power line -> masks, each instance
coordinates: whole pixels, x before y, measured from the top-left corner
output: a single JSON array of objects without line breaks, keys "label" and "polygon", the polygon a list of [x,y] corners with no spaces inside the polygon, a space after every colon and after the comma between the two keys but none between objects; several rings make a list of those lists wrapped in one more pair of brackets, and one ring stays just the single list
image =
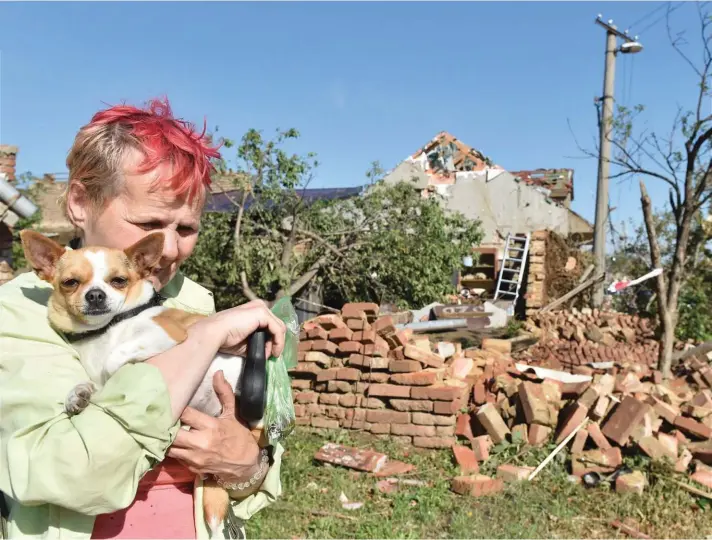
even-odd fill
[{"label": "power line", "polygon": [[647,14],[640,19],[630,25],[628,28],[631,29],[635,26],[641,23],[653,14],[662,8],[666,6],[666,3],[661,3],[658,7],[652,10]]},{"label": "power line", "polygon": [[[672,8],[643,29],[637,33],[642,34],[656,25],[670,14],[681,7],[686,3],[681,1],[679,4]],[[667,2],[668,7],[673,3]]]}]

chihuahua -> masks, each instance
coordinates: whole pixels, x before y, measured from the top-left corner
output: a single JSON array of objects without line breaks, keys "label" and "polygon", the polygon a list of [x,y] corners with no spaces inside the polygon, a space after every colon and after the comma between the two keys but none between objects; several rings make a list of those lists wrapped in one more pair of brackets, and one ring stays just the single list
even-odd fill
[{"label": "chihuahua", "polygon": [[[204,316],[162,306],[160,297],[148,279],[161,256],[164,243],[164,234],[160,232],[150,234],[124,250],[95,247],[67,250],[42,234],[24,229],[20,234],[25,256],[39,278],[52,284],[53,290],[48,303],[48,318],[51,326],[63,333],[78,353],[89,380],[72,388],[65,401],[65,410],[68,415],[78,414],[87,407],[92,394],[103,386],[110,377],[125,364],[145,361],[186,340],[189,327]],[[213,388],[213,375],[220,369],[238,397],[244,361],[241,356],[218,353],[188,405],[216,418],[221,412],[222,406]],[[212,479],[206,479],[203,506],[207,524],[214,535],[227,515],[229,500],[227,492]],[[249,426],[261,447],[266,445],[261,420]]]}]

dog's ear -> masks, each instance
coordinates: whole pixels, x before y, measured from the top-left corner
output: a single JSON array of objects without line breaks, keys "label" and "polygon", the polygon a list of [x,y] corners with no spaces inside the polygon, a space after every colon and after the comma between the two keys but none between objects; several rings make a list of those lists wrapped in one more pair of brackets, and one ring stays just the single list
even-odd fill
[{"label": "dog's ear", "polygon": [[165,235],[161,232],[155,232],[146,236],[131,246],[125,249],[124,252],[143,279],[150,275],[153,268],[159,261],[164,247]]},{"label": "dog's ear", "polygon": [[21,241],[25,257],[34,271],[40,279],[50,282],[53,280],[56,268],[56,264],[65,252],[64,248],[54,241],[35,231],[25,229],[20,232]]}]

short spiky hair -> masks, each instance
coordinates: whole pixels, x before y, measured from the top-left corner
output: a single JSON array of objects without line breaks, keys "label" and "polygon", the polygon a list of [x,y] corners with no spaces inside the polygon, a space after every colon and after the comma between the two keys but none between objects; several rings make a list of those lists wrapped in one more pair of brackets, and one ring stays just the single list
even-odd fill
[{"label": "short spiky hair", "polygon": [[[206,129],[200,134],[195,129],[194,125],[174,117],[168,99],[151,99],[143,109],[128,105],[116,105],[96,113],[88,124],[81,128],[67,157],[67,163],[70,181],[80,182],[85,188],[92,203],[99,207],[108,199],[116,195],[123,179],[124,158],[132,150],[138,150],[144,156],[135,173],[142,174],[166,162],[172,166],[172,177],[160,179],[160,184],[169,185],[178,195],[187,194],[189,201],[209,187],[211,174],[215,169],[212,160],[221,158],[218,150],[205,135]],[[66,211],[66,194],[62,203]]]}]

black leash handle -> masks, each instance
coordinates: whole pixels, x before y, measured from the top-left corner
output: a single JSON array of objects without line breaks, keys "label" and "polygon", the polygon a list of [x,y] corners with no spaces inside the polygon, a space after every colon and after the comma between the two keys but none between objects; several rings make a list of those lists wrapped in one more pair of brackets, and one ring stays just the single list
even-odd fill
[{"label": "black leash handle", "polygon": [[266,383],[267,375],[266,371],[267,359],[265,353],[265,348],[268,332],[267,330],[258,330],[248,338],[247,353],[241,379],[238,411],[242,419],[248,423],[259,421],[264,415],[266,399]]}]

